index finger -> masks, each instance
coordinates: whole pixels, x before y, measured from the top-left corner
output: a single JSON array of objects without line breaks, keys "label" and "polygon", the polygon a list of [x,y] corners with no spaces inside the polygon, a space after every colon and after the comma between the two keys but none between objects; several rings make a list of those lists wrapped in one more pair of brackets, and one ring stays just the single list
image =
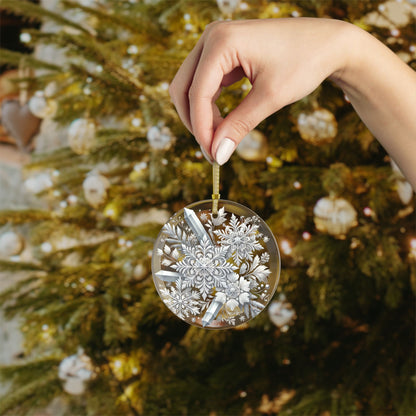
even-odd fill
[{"label": "index finger", "polygon": [[169,87],[169,91],[171,98],[182,121],[190,132],[194,135],[190,118],[188,93],[193,79],[194,73],[201,55],[203,44],[201,37],[195,46],[185,59],[176,74]]},{"label": "index finger", "polygon": [[225,75],[217,53],[213,53],[209,50],[203,49],[197,66],[195,72],[192,83],[190,86],[188,95],[190,112],[190,120],[194,136],[203,148],[209,153],[211,152],[211,146],[215,127],[218,123],[219,111],[215,106],[215,102],[221,92],[222,82]]}]

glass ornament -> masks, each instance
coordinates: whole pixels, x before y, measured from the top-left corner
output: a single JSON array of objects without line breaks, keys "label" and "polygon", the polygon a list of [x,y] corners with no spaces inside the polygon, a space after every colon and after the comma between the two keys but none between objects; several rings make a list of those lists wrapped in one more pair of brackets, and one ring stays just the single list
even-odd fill
[{"label": "glass ornament", "polygon": [[267,139],[264,134],[257,130],[252,130],[249,134],[245,136],[239,144],[236,149],[236,153],[243,159],[247,161],[260,162],[265,161],[268,155],[268,146]]},{"label": "glass ornament", "polygon": [[328,197],[324,197],[319,199],[313,209],[315,226],[319,231],[327,233],[339,238],[343,238],[350,229],[358,224],[357,219],[357,212],[350,202],[342,198]]},{"label": "glass ornament", "polygon": [[90,118],[81,118],[73,121],[70,125],[68,131],[68,139],[69,145],[73,151],[77,154],[81,155],[88,154],[95,144],[96,126],[95,121]]},{"label": "glass ornament", "polygon": [[102,175],[93,172],[89,174],[86,178],[83,183],[83,189],[85,198],[92,207],[97,208],[104,203],[107,199],[107,193],[110,183],[108,179]]},{"label": "glass ornament", "polygon": [[160,232],[155,242],[152,259],[152,270],[155,286],[165,305],[177,316],[186,322],[195,326],[216,329],[230,328],[244,323],[258,315],[267,305],[275,292],[280,274],[280,253],[273,234],[265,222],[255,213],[248,208],[235,202],[224,200],[218,200],[218,214],[213,216],[213,200],[207,200],[194,203],[179,211],[169,219]]},{"label": "glass ornament", "polygon": [[80,348],[77,353],[62,360],[59,366],[58,375],[63,382],[63,389],[68,393],[72,395],[80,395],[85,393],[88,381],[94,378],[95,375],[93,365],[91,359],[84,352],[82,348]]},{"label": "glass ornament", "polygon": [[31,97],[28,103],[29,108],[32,114],[39,118],[53,117],[57,108],[57,104],[55,100],[47,99],[43,91],[37,91],[33,97]]},{"label": "glass ornament", "polygon": [[231,18],[232,14],[236,11],[239,6],[240,2],[240,0],[217,0],[217,3],[218,7],[223,14],[229,18]]},{"label": "glass ornament", "polygon": [[298,116],[297,125],[299,133],[303,140],[314,145],[319,145],[332,142],[332,140],[336,137],[338,129],[337,122],[334,115],[329,110],[322,108],[316,108],[312,113],[302,113]]}]

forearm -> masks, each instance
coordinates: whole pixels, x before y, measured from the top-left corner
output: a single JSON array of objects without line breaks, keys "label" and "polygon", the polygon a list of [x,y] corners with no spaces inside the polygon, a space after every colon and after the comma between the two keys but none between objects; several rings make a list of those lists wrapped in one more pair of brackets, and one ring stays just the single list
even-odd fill
[{"label": "forearm", "polygon": [[343,89],[351,103],[363,121],[399,166],[416,191],[416,73],[378,40],[358,28],[351,27],[349,35],[345,39],[345,57],[339,71],[335,72],[331,78]]}]

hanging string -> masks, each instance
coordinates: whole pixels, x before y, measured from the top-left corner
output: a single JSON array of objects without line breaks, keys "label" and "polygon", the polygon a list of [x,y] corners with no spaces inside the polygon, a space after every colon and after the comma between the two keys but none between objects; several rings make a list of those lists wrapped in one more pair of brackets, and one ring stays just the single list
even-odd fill
[{"label": "hanging string", "polygon": [[219,190],[220,182],[220,165],[214,161],[212,170],[213,172],[213,184],[212,205],[212,213],[215,218],[218,214],[218,202],[220,198]]}]

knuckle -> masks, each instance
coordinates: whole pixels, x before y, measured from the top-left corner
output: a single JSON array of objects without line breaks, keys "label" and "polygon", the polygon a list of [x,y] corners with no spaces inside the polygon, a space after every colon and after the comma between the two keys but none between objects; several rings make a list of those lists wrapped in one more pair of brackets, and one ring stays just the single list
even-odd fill
[{"label": "knuckle", "polygon": [[215,45],[224,45],[230,42],[232,34],[232,27],[229,22],[213,22],[208,25],[206,35],[206,41]]},{"label": "knuckle", "polygon": [[251,120],[247,120],[235,119],[236,120],[231,120],[231,126],[232,128],[239,136],[244,137],[251,131],[253,127],[254,127],[250,121]]}]

